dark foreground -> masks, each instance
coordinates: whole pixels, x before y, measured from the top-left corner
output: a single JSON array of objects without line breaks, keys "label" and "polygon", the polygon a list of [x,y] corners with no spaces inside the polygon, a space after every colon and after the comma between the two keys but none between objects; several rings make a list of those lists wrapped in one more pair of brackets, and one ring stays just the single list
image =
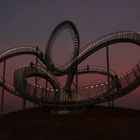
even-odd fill
[{"label": "dark foreground", "polygon": [[85,112],[76,114],[69,114],[65,115],[51,114],[48,113],[46,108],[42,108],[30,109],[24,111],[20,111],[1,116],[0,117],[0,140],[125,140],[140,139],[140,111],[137,111],[128,109],[114,108],[99,107],[95,107],[87,110]]}]

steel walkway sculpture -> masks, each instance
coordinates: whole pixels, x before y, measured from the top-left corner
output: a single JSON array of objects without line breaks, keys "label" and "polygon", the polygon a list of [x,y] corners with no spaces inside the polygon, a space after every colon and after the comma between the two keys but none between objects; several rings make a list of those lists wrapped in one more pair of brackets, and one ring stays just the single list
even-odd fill
[{"label": "steel walkway sculpture", "polygon": [[[41,65],[36,65],[32,64],[24,66],[22,66],[16,70],[15,69],[13,80],[14,80],[13,85],[9,84],[5,79],[5,69],[3,69],[3,76],[0,77],[0,86],[4,89],[13,94],[31,102],[39,105],[46,106],[54,108],[61,108],[65,107],[70,108],[74,107],[92,105],[105,102],[116,99],[129,93],[140,85],[140,63],[136,64],[126,75],[119,76],[112,70],[108,68],[96,66],[77,67],[82,62],[88,57],[94,53],[108,46],[111,47],[111,44],[114,44],[123,42],[127,42],[135,44],[140,47],[140,33],[131,31],[122,31],[109,34],[99,38],[80,49],[80,39],[78,31],[75,25],[70,21],[64,21],[57,26],[53,31],[48,41],[46,48],[45,53],[41,51],[38,47],[28,46],[20,46],[6,50],[0,54],[0,63],[5,63],[7,59],[17,56],[24,55],[31,55],[36,56]],[[74,49],[72,58],[64,65],[60,66],[52,61],[52,50],[54,46],[55,41],[59,35],[66,28],[70,33],[72,37],[73,45]],[[79,87],[77,82],[74,83],[74,77],[77,77],[82,74],[86,74],[89,73],[93,73],[105,75],[108,77],[108,82],[83,87]],[[45,79],[53,88],[45,87],[47,88],[42,87],[36,83],[29,83],[27,79],[29,77],[39,77]],[[57,77],[65,76],[63,75],[67,75],[67,79],[64,87],[61,87]],[[51,98],[47,97],[47,93],[52,94]],[[73,99],[74,94],[77,98]],[[74,85],[74,88],[71,86]]]}]

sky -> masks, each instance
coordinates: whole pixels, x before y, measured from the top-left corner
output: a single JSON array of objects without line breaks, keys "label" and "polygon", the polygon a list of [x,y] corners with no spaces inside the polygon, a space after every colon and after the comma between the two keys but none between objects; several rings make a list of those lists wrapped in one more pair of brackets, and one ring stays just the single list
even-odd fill
[{"label": "sky", "polygon": [[[138,0],[85,0],[31,0],[0,0],[0,52],[5,50],[22,44],[26,45],[30,45],[37,46],[44,51],[48,40],[51,33],[54,28],[61,22],[65,20],[71,20],[76,26],[79,32],[80,36],[80,40],[81,48],[90,42],[102,36],[112,32],[126,30],[136,31],[140,31],[140,7],[139,9],[140,1]],[[116,44],[110,47],[110,67],[114,70],[120,75],[128,71],[132,66],[136,64],[139,59],[140,49],[138,46],[132,44],[124,43],[126,44],[119,43],[121,44]],[[54,45],[53,52],[53,60],[54,62],[62,65],[70,59],[73,48],[71,46],[71,38],[68,32],[66,30],[60,34]],[[116,106],[128,107],[129,108],[140,109],[140,93],[140,87],[130,94],[115,101]],[[104,49],[94,54],[79,65],[97,65],[106,66],[105,55],[105,51]],[[20,57],[17,62],[16,58],[11,59],[8,63],[10,71],[7,70],[7,75],[6,79],[12,81],[12,78],[8,78],[14,70],[14,68],[18,65],[22,63],[23,64],[33,58],[28,59],[25,57]],[[20,100],[12,96],[8,93],[4,96],[6,96],[5,107],[7,110],[21,106],[18,100]],[[91,79],[89,75],[84,75],[86,76],[81,77],[81,81],[80,85],[91,84],[91,81],[95,83],[99,81],[93,80],[89,80]],[[0,74],[3,72],[0,70]]]}]

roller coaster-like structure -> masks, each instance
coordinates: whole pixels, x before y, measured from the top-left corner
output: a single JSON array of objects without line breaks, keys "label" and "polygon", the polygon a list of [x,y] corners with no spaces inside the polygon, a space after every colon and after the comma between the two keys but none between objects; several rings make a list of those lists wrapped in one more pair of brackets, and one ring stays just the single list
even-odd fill
[{"label": "roller coaster-like structure", "polygon": [[[0,85],[2,88],[2,95],[1,106],[3,109],[3,99],[5,90],[12,94],[22,98],[26,101],[27,100],[35,104],[52,108],[68,108],[83,107],[111,101],[125,95],[129,93],[140,85],[140,63],[138,62],[128,73],[118,77],[117,73],[110,69],[109,64],[109,59],[108,48],[113,44],[124,42],[132,43],[140,46],[140,32],[126,31],[114,32],[99,38],[92,42],[91,42],[84,47],[80,49],[80,39],[78,31],[75,25],[70,21],[65,21],[56,26],[51,35],[46,46],[45,53],[40,50],[39,47],[29,46],[20,46],[12,48],[0,53],[0,63],[3,63],[2,76],[0,76]],[[56,40],[60,33],[66,29],[69,31],[72,38],[73,44],[73,54],[69,61],[65,65],[61,66],[53,62],[52,57],[52,51]],[[36,64],[30,62],[29,65],[24,65],[15,70],[13,76],[13,84],[8,83],[5,79],[6,61],[9,59],[21,55],[31,55],[36,57]],[[91,55],[96,52],[106,47],[107,59],[107,67],[96,66],[92,66],[78,67],[78,65]],[[103,83],[81,87],[78,86],[78,76],[84,74],[98,74],[107,76],[107,81]],[[61,87],[58,78],[62,76],[67,76],[66,81],[63,87]],[[38,80],[40,77],[46,81],[46,86],[44,87],[38,84]],[[35,82],[33,83],[26,80],[30,77],[35,77]],[[48,82],[52,86],[48,88]]]}]

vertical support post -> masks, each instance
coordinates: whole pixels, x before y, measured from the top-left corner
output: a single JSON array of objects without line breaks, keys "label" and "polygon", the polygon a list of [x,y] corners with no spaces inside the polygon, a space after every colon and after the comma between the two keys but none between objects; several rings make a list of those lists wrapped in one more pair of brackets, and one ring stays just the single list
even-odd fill
[{"label": "vertical support post", "polygon": [[[22,105],[22,109],[25,110],[26,108],[26,100],[27,99],[23,98]],[[25,68],[25,70],[26,70],[26,69]],[[30,88],[30,87],[29,86],[29,88]],[[16,93],[16,90],[15,91]],[[27,90],[27,92],[28,92],[28,91]]]},{"label": "vertical support post", "polygon": [[[109,48],[110,47],[106,46],[106,59],[107,71],[107,75],[108,89],[108,93],[110,99],[110,76],[109,78],[110,71],[110,67],[109,54]],[[111,106],[111,101],[108,101],[108,106]],[[112,100],[112,102],[113,102],[113,101]],[[113,106],[113,103],[112,104]]]},{"label": "vertical support post", "polygon": [[[46,96],[48,99],[48,81],[46,79]],[[47,71],[47,66],[46,69]]]},{"label": "vertical support post", "polygon": [[78,76],[77,67],[76,70],[76,80],[75,78],[76,82],[76,101],[77,101],[78,89]]},{"label": "vertical support post", "polygon": [[[37,76],[35,76],[35,89],[34,93],[35,91],[35,97],[37,94],[36,91],[37,93],[37,88],[38,80]],[[35,64],[37,68],[38,64],[38,57],[36,55],[36,64]],[[38,53],[38,45],[36,48],[36,53]],[[36,107],[36,104],[34,104],[34,107]]]},{"label": "vertical support post", "polygon": [[3,84],[2,89],[1,102],[1,113],[3,113],[4,109],[4,93],[5,89],[4,91],[5,80],[6,68],[6,59],[3,63]]},{"label": "vertical support post", "polygon": [[[37,88],[38,80],[38,79],[35,75],[35,84]],[[38,57],[36,55],[36,68],[38,65]],[[38,53],[38,45],[36,48],[36,52]]]},{"label": "vertical support post", "polygon": [[63,91],[64,92],[65,100],[66,102],[67,100],[67,96],[65,92]]}]

